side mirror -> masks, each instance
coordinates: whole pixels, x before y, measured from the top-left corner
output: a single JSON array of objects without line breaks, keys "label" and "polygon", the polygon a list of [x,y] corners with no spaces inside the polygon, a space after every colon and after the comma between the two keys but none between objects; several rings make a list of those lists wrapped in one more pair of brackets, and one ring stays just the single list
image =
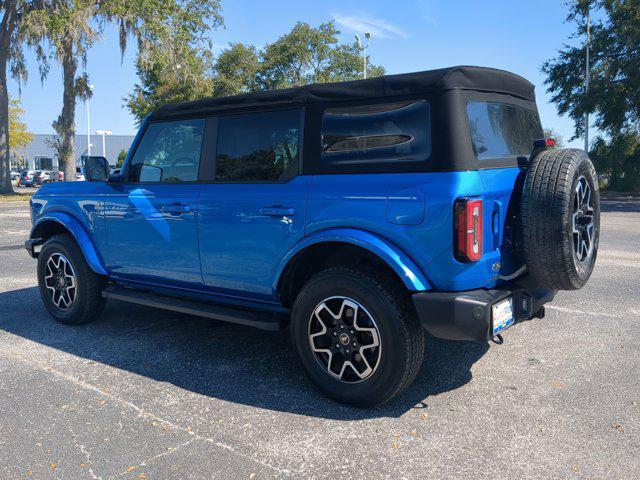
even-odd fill
[{"label": "side mirror", "polygon": [[109,178],[109,165],[107,159],[101,156],[90,156],[84,158],[84,165],[85,179],[90,182],[101,181],[107,181]]}]

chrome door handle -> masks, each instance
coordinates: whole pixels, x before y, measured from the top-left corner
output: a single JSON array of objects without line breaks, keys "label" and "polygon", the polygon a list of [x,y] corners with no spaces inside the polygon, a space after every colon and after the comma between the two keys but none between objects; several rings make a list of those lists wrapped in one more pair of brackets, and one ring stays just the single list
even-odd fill
[{"label": "chrome door handle", "polygon": [[278,217],[291,216],[295,215],[295,209],[291,207],[277,206],[270,206],[266,207],[261,207],[259,210],[260,215]]}]

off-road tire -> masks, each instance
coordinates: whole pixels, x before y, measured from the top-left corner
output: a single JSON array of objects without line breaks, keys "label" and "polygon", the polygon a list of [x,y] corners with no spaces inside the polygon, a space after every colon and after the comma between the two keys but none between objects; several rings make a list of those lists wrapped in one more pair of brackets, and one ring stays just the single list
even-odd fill
[{"label": "off-road tire", "polygon": [[[588,156],[584,151],[575,149],[545,149],[536,154],[529,165],[524,184],[521,208],[523,251],[527,269],[540,285],[554,290],[574,290],[582,288],[588,280],[594,268],[598,248],[600,224],[600,200],[596,172]],[[579,181],[588,184],[592,196],[593,222],[592,247],[583,260],[578,260],[574,247],[573,218],[576,201],[575,193]]]},{"label": "off-road tire", "polygon": [[[105,278],[97,274],[89,267],[80,248],[72,237],[68,235],[55,235],[45,242],[38,256],[37,274],[41,298],[47,310],[56,321],[69,325],[78,325],[90,322],[99,318],[104,308],[106,301],[102,296],[102,291],[106,283]],[[47,274],[47,263],[54,254],[62,254],[70,263],[76,278],[77,291],[75,293],[74,300],[68,308],[64,309],[60,308],[55,304],[50,291],[45,284],[45,278]]]},{"label": "off-road tire", "polygon": [[[347,268],[331,268],[316,274],[304,285],[293,306],[290,331],[295,349],[304,368],[313,382],[328,396],[340,402],[360,407],[373,407],[389,401],[412,383],[418,374],[423,360],[425,336],[406,290],[393,279],[379,275],[372,271]],[[380,335],[380,349],[379,363],[369,377],[356,383],[347,383],[331,376],[318,360],[310,345],[309,326],[314,309],[325,299],[336,296],[352,299],[360,304],[375,319]]]}]

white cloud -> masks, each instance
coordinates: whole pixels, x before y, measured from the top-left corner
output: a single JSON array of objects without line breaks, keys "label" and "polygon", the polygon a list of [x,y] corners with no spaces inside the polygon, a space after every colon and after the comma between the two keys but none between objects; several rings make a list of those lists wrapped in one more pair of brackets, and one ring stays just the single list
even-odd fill
[{"label": "white cloud", "polygon": [[388,39],[399,37],[404,38],[408,37],[407,33],[398,27],[389,23],[384,20],[365,15],[354,16],[335,14],[333,19],[340,25],[353,31],[360,33],[370,32],[373,37]]}]

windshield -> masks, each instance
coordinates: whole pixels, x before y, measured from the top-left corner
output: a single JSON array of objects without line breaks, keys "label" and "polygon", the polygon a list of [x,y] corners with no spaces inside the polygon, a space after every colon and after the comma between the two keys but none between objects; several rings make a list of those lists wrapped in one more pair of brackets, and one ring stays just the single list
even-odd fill
[{"label": "windshield", "polygon": [[543,138],[543,133],[539,118],[536,112],[512,104],[489,102],[468,102],[467,107],[467,112],[472,142],[476,158],[480,160],[492,158],[503,158],[523,156],[527,156],[532,152],[533,140]]}]

